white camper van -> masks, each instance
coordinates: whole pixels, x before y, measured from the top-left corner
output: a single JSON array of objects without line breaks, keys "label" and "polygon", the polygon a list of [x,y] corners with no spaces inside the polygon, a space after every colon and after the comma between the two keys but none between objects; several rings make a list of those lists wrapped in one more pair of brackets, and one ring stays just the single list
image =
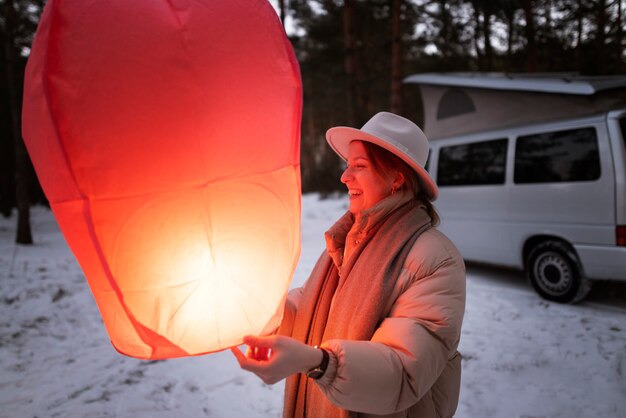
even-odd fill
[{"label": "white camper van", "polygon": [[[496,82],[508,81],[506,90],[493,88],[494,75],[484,78],[482,87],[476,87],[476,76],[456,75],[456,85],[450,84],[452,75],[435,79],[444,84],[433,84],[433,75],[420,75],[406,81],[420,83],[424,100],[435,94],[434,107],[427,111],[425,126],[431,145],[428,169],[440,188],[440,196],[435,205],[442,218],[441,229],[455,242],[465,259],[475,261],[524,269],[534,289],[544,298],[559,302],[576,302],[588,293],[593,280],[602,279],[626,280],[626,106],[624,89],[619,95],[613,90],[584,104],[592,109],[579,109],[580,114],[560,108],[550,111],[550,95],[561,101],[560,106],[581,106],[577,100],[570,100],[572,84],[561,86],[567,93],[528,90],[537,87],[537,79],[517,78],[517,90],[511,89],[511,81],[495,77]],[[488,89],[507,92],[505,100],[488,101],[500,115],[498,119],[480,124],[481,113],[478,105],[485,95],[498,95]],[[521,110],[517,107],[520,102],[528,104],[536,92],[540,101],[536,106]],[[507,119],[505,106],[510,99],[515,101],[513,113]],[[440,105],[453,94],[452,111]],[[584,86],[592,86],[597,96],[603,89],[585,79]],[[459,85],[469,80],[474,84],[471,88]],[[438,94],[427,90],[443,86]],[[469,112],[458,112],[462,107],[475,109]],[[442,126],[446,118],[453,126]],[[429,133],[429,115],[433,120]],[[441,118],[447,112],[454,115]]]}]

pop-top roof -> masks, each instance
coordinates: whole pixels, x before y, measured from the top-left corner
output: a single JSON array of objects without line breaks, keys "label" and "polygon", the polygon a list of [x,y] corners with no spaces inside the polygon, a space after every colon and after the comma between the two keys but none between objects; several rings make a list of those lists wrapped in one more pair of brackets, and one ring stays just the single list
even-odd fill
[{"label": "pop-top roof", "polygon": [[424,105],[423,130],[430,139],[500,128],[516,126],[544,121],[578,117],[626,107],[626,76],[582,76],[570,73],[544,73],[522,74],[490,73],[425,73],[412,75],[404,79],[406,83],[416,84],[419,88]]},{"label": "pop-top roof", "polygon": [[626,76],[582,76],[575,73],[425,73],[408,76],[404,79],[404,83],[412,83],[434,85],[481,88],[503,90],[532,91],[536,92],[570,94],[577,95],[592,95],[601,91],[615,88],[626,87]]}]

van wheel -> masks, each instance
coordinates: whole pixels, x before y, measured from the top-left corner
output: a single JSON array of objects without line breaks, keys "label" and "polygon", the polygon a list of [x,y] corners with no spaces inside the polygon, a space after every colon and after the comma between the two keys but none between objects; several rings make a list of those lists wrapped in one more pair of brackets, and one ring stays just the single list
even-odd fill
[{"label": "van wheel", "polygon": [[530,253],[527,259],[526,266],[527,275],[535,291],[545,299],[561,303],[574,303],[583,299],[591,289],[591,282],[583,276],[577,257],[572,249],[563,242],[555,241],[546,241],[536,246]]}]

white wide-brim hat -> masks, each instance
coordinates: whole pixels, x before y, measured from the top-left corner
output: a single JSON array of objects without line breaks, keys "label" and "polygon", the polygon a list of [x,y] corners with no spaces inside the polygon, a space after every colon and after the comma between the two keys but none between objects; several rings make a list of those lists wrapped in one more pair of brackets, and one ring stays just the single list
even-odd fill
[{"label": "white wide-brim hat", "polygon": [[400,158],[412,168],[417,174],[422,188],[429,200],[434,201],[438,196],[438,188],[424,167],[427,161],[429,150],[428,140],[420,128],[413,122],[405,118],[389,112],[380,112],[375,115],[359,129],[341,126],[330,128],[326,133],[326,139],[330,146],[343,160],[347,160],[349,143],[355,140],[370,142],[387,150]]}]

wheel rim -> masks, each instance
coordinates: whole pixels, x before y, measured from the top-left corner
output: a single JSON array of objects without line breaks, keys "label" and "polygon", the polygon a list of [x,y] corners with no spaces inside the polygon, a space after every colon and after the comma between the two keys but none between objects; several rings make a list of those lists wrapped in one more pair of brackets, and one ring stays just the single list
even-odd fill
[{"label": "wheel rim", "polygon": [[534,274],[537,280],[538,286],[545,292],[553,296],[561,296],[567,292],[571,287],[574,280],[572,268],[566,259],[559,254],[554,252],[546,252],[538,257],[535,263],[534,270]]}]

